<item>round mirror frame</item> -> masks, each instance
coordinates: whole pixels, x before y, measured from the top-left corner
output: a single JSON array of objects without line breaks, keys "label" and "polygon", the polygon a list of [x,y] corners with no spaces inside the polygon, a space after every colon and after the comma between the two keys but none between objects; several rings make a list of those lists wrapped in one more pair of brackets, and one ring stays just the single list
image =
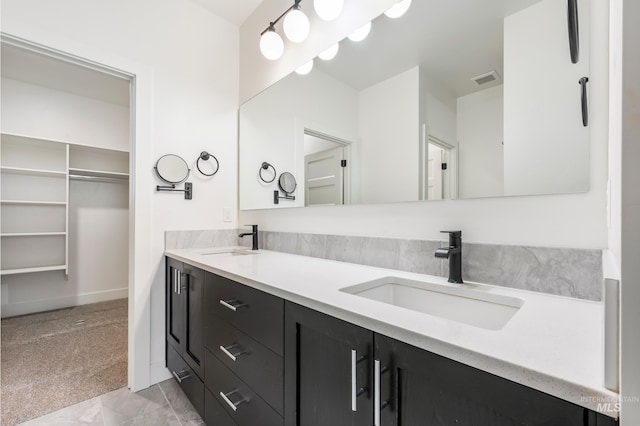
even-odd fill
[{"label": "round mirror frame", "polygon": [[[175,154],[166,154],[159,158],[156,163],[154,167],[157,177],[166,183],[173,185],[181,183],[187,180],[190,174],[190,170],[185,160],[181,157]],[[180,180],[171,180],[166,176],[164,176],[159,168],[163,168],[163,163],[171,159],[176,159],[180,161],[180,162],[174,164],[173,167],[180,166],[183,164],[186,171],[184,177]],[[168,173],[165,171],[165,175]],[[165,159],[165,161],[162,160]]]},{"label": "round mirror frame", "polygon": [[[292,194],[295,190],[297,186],[297,182],[294,176],[289,172],[283,172],[280,176],[278,180],[278,185],[281,190],[286,194]],[[288,182],[289,184],[292,180],[293,186],[293,188],[285,188],[285,185],[286,187]]]}]

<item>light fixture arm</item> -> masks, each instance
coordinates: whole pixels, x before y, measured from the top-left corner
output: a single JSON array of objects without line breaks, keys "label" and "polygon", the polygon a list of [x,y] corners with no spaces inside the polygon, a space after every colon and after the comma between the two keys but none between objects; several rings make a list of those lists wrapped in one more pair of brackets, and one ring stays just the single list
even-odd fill
[{"label": "light fixture arm", "polygon": [[270,23],[268,27],[260,33],[261,36],[265,34],[266,32],[271,30],[275,32],[275,24],[276,24],[289,12],[294,9],[300,9],[300,5],[299,5],[302,0],[294,0],[294,4],[285,10],[277,19]]}]

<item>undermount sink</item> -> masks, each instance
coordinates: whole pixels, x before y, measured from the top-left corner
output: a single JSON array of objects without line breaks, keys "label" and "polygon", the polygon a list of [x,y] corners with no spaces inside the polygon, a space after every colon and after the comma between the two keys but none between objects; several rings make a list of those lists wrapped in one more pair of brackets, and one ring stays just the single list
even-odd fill
[{"label": "undermount sink", "polygon": [[212,256],[212,255],[224,257],[231,256],[240,256],[257,254],[257,251],[253,251],[249,249],[222,249],[220,250],[216,250],[200,254],[206,256]]},{"label": "undermount sink", "polygon": [[524,304],[524,300],[518,298],[488,293],[470,288],[465,288],[465,284],[458,286],[450,286],[428,282],[418,281],[396,277],[387,277],[340,289],[340,291],[418,312],[490,330],[501,330]]}]

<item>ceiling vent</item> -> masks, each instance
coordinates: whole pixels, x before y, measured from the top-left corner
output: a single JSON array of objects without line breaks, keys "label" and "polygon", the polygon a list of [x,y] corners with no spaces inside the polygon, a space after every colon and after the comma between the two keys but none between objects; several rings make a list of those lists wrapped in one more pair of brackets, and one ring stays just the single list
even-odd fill
[{"label": "ceiling vent", "polygon": [[471,80],[475,82],[478,85],[484,85],[486,84],[500,81],[500,77],[498,73],[494,70],[487,73],[482,74],[471,78]]}]

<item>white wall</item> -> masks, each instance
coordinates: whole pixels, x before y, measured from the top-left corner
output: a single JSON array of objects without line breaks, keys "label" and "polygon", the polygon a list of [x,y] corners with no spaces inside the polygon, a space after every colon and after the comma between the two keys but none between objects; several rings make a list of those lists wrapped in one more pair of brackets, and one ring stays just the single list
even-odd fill
[{"label": "white wall", "polygon": [[457,131],[459,146],[459,184],[458,193],[461,198],[499,196],[504,194],[504,175],[503,122],[503,87],[500,85],[458,98],[457,103]]},{"label": "white wall", "polygon": [[[416,67],[363,90],[359,92],[359,141],[360,147],[358,160],[360,165],[360,197],[353,199],[360,203],[371,203],[418,200],[419,192],[419,163],[420,121],[419,110],[420,97],[419,76],[420,70]],[[407,164],[407,159],[414,161]]]},{"label": "white wall", "polygon": [[620,115],[612,116],[613,138],[614,149],[621,155],[621,164],[620,173],[613,173],[612,182],[621,181],[621,192],[614,189],[616,205],[613,211],[621,213],[621,222],[613,222],[614,226],[620,225],[620,229],[613,232],[612,242],[620,242],[619,248],[615,247],[614,252],[620,252],[621,278],[621,392],[622,397],[621,426],[630,426],[640,424],[640,352],[640,335],[638,331],[640,323],[640,265],[638,261],[640,257],[640,224],[638,213],[640,209],[640,170],[637,165],[640,157],[640,83],[637,78],[640,73],[640,26],[638,20],[640,16],[640,2],[633,0],[626,0],[622,2],[612,2],[612,17],[611,21],[613,50],[612,77],[622,84],[612,85],[612,99],[615,111],[620,111]]},{"label": "white wall", "polygon": [[12,133],[79,143],[85,145],[129,151],[129,105],[120,105],[80,96],[70,93],[7,78],[2,78],[2,95],[1,99],[2,117],[2,132]]},{"label": "white wall", "polygon": [[[608,91],[608,3],[596,0],[591,0],[590,49],[590,104],[591,122],[588,129],[591,161],[589,174],[590,184],[589,192],[582,194],[400,203],[377,205],[343,206],[240,212],[239,220],[245,223],[258,223],[265,230],[293,232],[328,233],[416,238],[439,240],[443,238],[439,231],[453,227],[463,229],[465,241],[476,242],[583,248],[602,248],[608,246],[605,197],[607,181]],[[257,50],[248,50],[243,53],[241,64],[244,78],[255,77],[259,82],[246,83],[242,79],[243,93],[249,97],[256,93],[256,85],[263,87],[278,78],[278,68],[264,62]],[[256,28],[251,28],[248,23],[266,22],[273,17],[261,7],[241,29],[241,38],[247,40],[254,35]],[[299,63],[318,53],[322,49],[303,51],[304,44],[289,59],[289,70],[293,69],[292,62]],[[354,22],[352,29],[358,26]]]},{"label": "white wall", "polygon": [[[590,77],[591,82],[587,84],[589,96],[593,89],[592,84],[598,77],[589,74],[589,0],[579,1],[580,56],[578,64],[571,64],[567,43],[566,4],[553,0],[545,0],[504,19],[504,178],[506,195],[535,194],[586,191],[590,188],[588,180],[589,160],[589,128],[582,126],[579,88],[578,81],[583,77]],[[590,18],[599,19],[595,9]],[[595,103],[592,98],[589,106],[594,107]],[[540,29],[544,21],[544,30]]]},{"label": "white wall", "polygon": [[[309,74],[303,76],[293,73],[243,105],[240,111],[241,122],[239,132],[240,144],[239,148],[240,156],[239,176],[240,188],[240,205],[241,209],[284,208],[304,205],[304,127],[346,140],[354,142],[354,151],[358,135],[358,103],[357,92],[343,83],[318,70],[314,70]],[[279,174],[286,171],[291,172],[295,177],[298,184],[295,201],[282,200],[276,207],[273,203],[273,191],[278,189],[277,181],[267,184],[258,179],[258,171],[263,161],[273,164]],[[265,177],[271,176],[272,170],[264,172]]]},{"label": "white wall", "polygon": [[[237,228],[237,221],[223,222],[222,207],[231,207],[234,219],[237,202],[237,166],[238,50],[238,28],[191,2],[182,0],[168,0],[161,2],[149,0],[98,0],[89,2],[81,0],[4,0],[2,4],[2,30],[64,51],[81,52],[89,56],[117,60],[145,70],[144,84],[151,81],[149,88],[140,86],[140,101],[151,105],[150,116],[138,117],[151,125],[136,129],[153,140],[151,151],[137,154],[155,159],[138,168],[136,182],[149,182],[136,190],[136,200],[150,200],[149,214],[136,225],[136,236],[150,230],[149,241],[138,241],[142,246],[149,245],[151,250],[136,263],[136,295],[139,311],[134,314],[132,327],[142,330],[137,340],[129,344],[146,343],[145,328],[151,324],[151,339],[147,354],[135,355],[140,358],[150,357],[149,372],[136,372],[135,388],[139,389],[145,381],[153,383],[167,377],[164,365],[164,229],[181,229]],[[194,184],[193,200],[187,201],[179,194],[155,192],[156,180],[152,178],[153,161],[162,155],[170,152],[183,156],[192,167],[201,150],[212,152],[220,162],[220,171],[211,179],[203,178],[194,173],[189,180]],[[150,262],[155,271],[150,283],[138,281]],[[144,312],[150,309],[150,318],[144,318]],[[138,353],[144,349],[136,347]]]}]

